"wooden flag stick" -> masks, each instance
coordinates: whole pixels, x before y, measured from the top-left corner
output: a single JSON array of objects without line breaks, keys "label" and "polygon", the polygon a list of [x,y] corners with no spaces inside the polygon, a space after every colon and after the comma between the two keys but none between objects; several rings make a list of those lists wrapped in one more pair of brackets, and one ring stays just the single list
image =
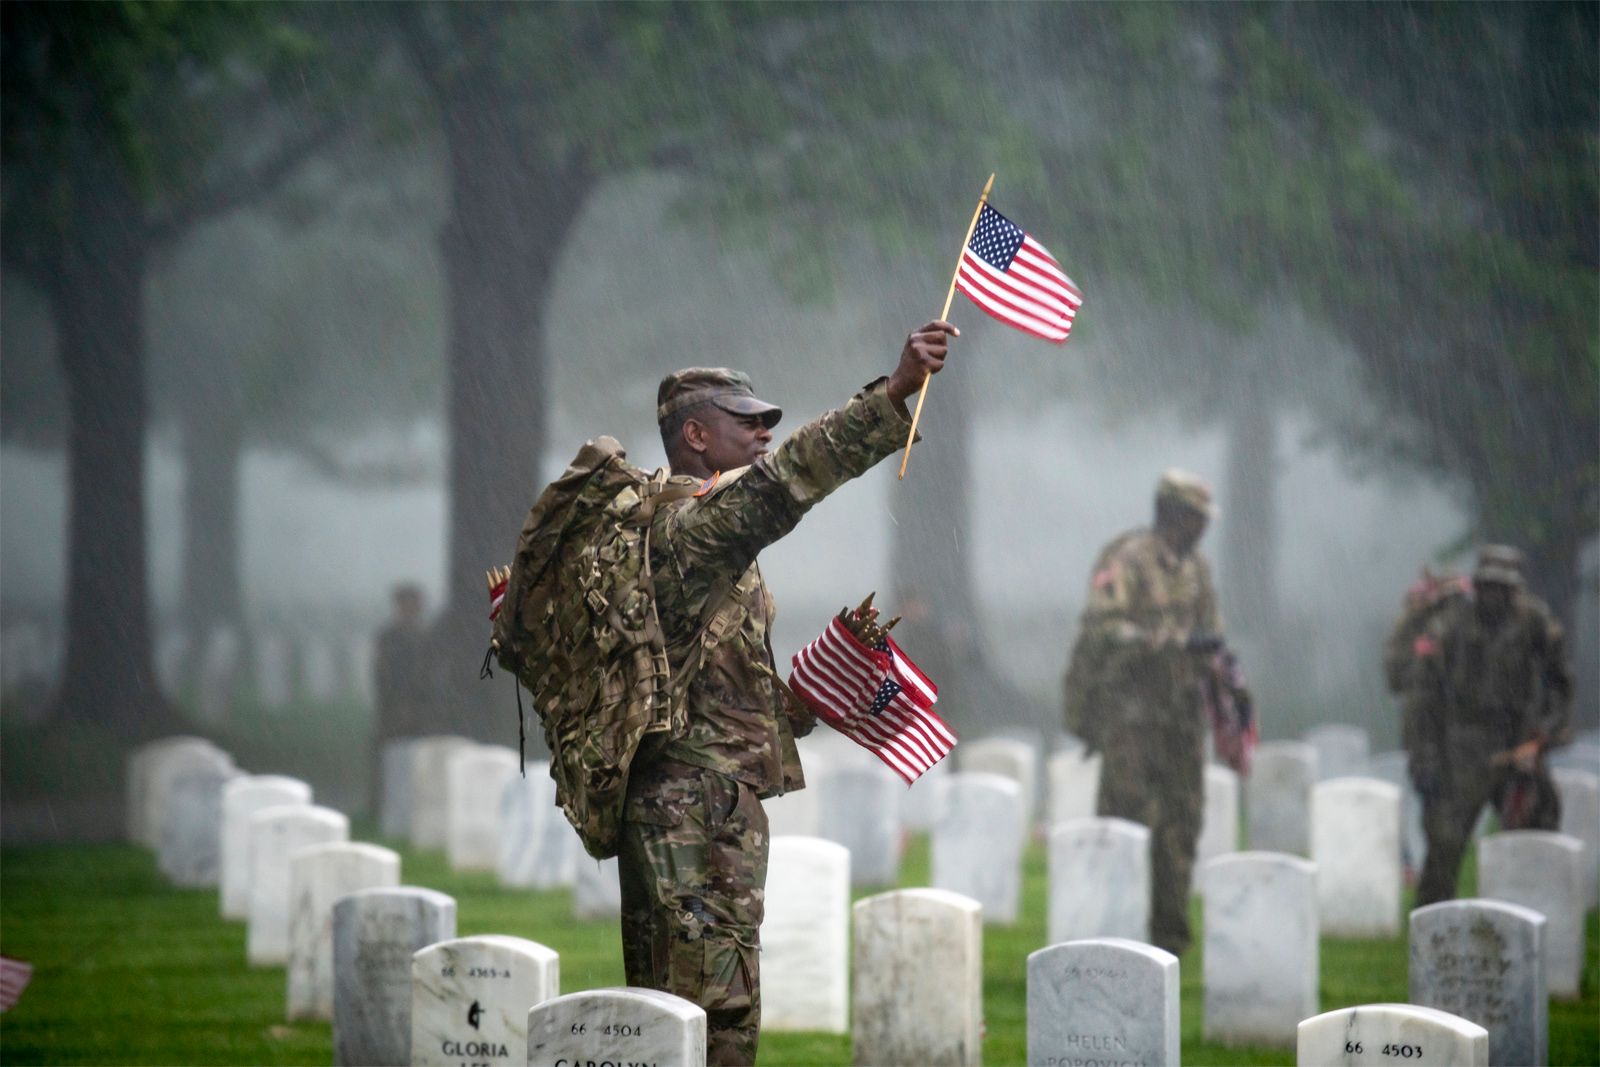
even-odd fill
[{"label": "wooden flag stick", "polygon": [[[991,173],[983,190],[971,221],[962,242],[956,266],[939,319],[946,322],[953,300],[962,259],[984,205],[993,185],[995,174]],[[926,373],[920,390],[898,475],[900,481],[904,478],[924,401],[928,392],[931,375]]]}]

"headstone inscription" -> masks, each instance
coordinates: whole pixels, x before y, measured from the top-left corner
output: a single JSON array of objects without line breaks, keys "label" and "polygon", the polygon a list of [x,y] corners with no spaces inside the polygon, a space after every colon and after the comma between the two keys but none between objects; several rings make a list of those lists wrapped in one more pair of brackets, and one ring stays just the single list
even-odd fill
[{"label": "headstone inscription", "polygon": [[1091,1062],[1155,1066],[1180,1063],[1179,964],[1176,956],[1155,947],[1121,938],[1085,939],[1052,946],[1030,953],[1027,963],[1027,1061],[1030,1067],[1054,1067]]},{"label": "headstone inscription", "polygon": [[998,774],[962,771],[949,776],[945,812],[933,831],[931,847],[932,886],[969,897],[982,905],[984,921],[1002,924],[1016,923],[1020,911],[1022,860],[1025,838],[1024,794],[1017,780]]},{"label": "headstone inscription", "polygon": [[333,1016],[334,981],[333,946],[333,905],[338,898],[363,889],[396,887],[399,883],[400,857],[392,850],[365,843],[332,842],[300,848],[289,857],[290,916],[287,979],[287,1018],[291,1021],[305,1019],[331,1020]]},{"label": "headstone inscription", "polygon": [[1210,861],[1204,872],[1204,1039],[1226,1045],[1288,1046],[1293,1042],[1298,1023],[1318,1011],[1319,952],[1315,866],[1306,860],[1278,853],[1241,852]]},{"label": "headstone inscription", "polygon": [[284,965],[288,962],[289,899],[289,857],[300,848],[321,843],[348,840],[348,818],[341,813],[320,806],[293,805],[261,809],[249,818],[251,879],[247,940],[247,955],[250,966]]},{"label": "headstone inscription", "polygon": [[578,1067],[590,1064],[647,1064],[651,1067],[703,1067],[707,1059],[705,1011],[691,1002],[660,991],[635,988],[609,988],[567,994],[536,1005],[527,1015],[527,1067]]},{"label": "headstone inscription", "polygon": [[816,1031],[842,1034],[848,1031],[850,864],[849,851],[837,843],[814,837],[774,836],[771,843],[761,937],[762,1028],[777,1031]]},{"label": "headstone inscription", "polygon": [[451,755],[461,749],[474,746],[474,742],[462,737],[443,735],[431,735],[414,739],[411,796],[410,844],[419,849],[444,849],[447,845],[449,834],[448,765]]},{"label": "headstone inscription", "polygon": [[[1201,830],[1197,845],[1195,864],[1197,869],[1209,860],[1238,850],[1239,814],[1239,774],[1226,767],[1209,763],[1204,769],[1204,806]],[[1198,896],[1200,888],[1196,879],[1192,891]]]},{"label": "headstone inscription", "polygon": [[1248,843],[1250,850],[1278,852],[1307,857],[1311,855],[1311,812],[1312,790],[1318,777],[1317,752],[1310,744],[1293,741],[1274,741],[1261,744],[1253,757],[1251,773],[1246,781]]},{"label": "headstone inscription", "polygon": [[1037,806],[1037,787],[1040,744],[1008,736],[992,736],[964,742],[957,749],[959,771],[967,773],[990,773],[1010,778],[1018,784],[1021,791],[1022,809],[1021,814],[1025,830],[1030,829]]},{"label": "headstone inscription", "polygon": [[277,806],[311,805],[312,788],[301,780],[279,775],[256,775],[233,779],[224,787],[222,797],[222,822],[219,842],[220,864],[220,913],[224,919],[243,920],[248,919],[251,875],[250,833],[249,818],[258,811]]},{"label": "headstone inscription", "polygon": [[618,860],[614,857],[599,862],[586,854],[579,854],[576,859],[573,903],[575,917],[581,920],[613,919],[619,917],[621,912],[621,895]]},{"label": "headstone inscription", "polygon": [[206,756],[192,764],[176,768],[168,782],[164,809],[159,818],[157,856],[159,869],[174,886],[190,888],[217,887],[220,882],[220,848],[222,828],[222,799],[226,784],[241,776],[230,760],[223,762]]},{"label": "headstone inscription", "polygon": [[1375,1004],[1338,1009],[1300,1022],[1297,1033],[1297,1067],[1355,1067],[1359,1065],[1418,1064],[1427,1067],[1488,1067],[1488,1034],[1481,1026],[1443,1011],[1407,1004]]},{"label": "headstone inscription", "polygon": [[415,951],[456,937],[456,904],[453,898],[433,890],[405,886],[388,889],[365,889],[337,899],[333,911],[335,993],[332,1025],[335,1067],[407,1067],[411,1062],[412,961]]},{"label": "headstone inscription", "polygon": [[833,766],[816,785],[819,794],[820,836],[845,846],[850,851],[852,884],[856,887],[892,886],[897,882],[901,853],[901,839],[899,807],[905,788],[901,780],[880,763],[861,766]]},{"label": "headstone inscription", "polygon": [[982,908],[976,901],[939,889],[905,889],[857,900],[853,909],[853,1063],[886,1067],[937,1067],[981,1064],[982,988]]},{"label": "headstone inscription", "polygon": [[1550,997],[1575,1000],[1579,995],[1586,940],[1581,840],[1551,831],[1518,830],[1487,835],[1478,845],[1478,892],[1481,897],[1519,904],[1546,916],[1544,943],[1546,984]]},{"label": "headstone inscription", "polygon": [[1489,1061],[1499,1067],[1535,1067],[1548,1063],[1548,1002],[1543,963],[1544,916],[1527,908],[1500,901],[1469,899],[1445,901],[1414,910],[1409,917],[1409,999],[1413,1003],[1446,1011],[1481,1025],[1489,1032]]},{"label": "headstone inscription", "polygon": [[529,1009],[559,994],[559,961],[556,951],[535,942],[503,935],[486,935],[445,941],[417,951],[412,964],[411,1059],[412,1067],[459,1067],[460,1063],[521,1065],[527,1061]]},{"label": "headstone inscription", "polygon": [[1402,878],[1399,841],[1401,809],[1401,790],[1388,783],[1366,778],[1340,778],[1318,782],[1313,795],[1313,858],[1317,865],[1318,913],[1324,935],[1354,938],[1384,938],[1399,934]]},{"label": "headstone inscription", "polygon": [[1150,848],[1148,828],[1132,821],[1110,817],[1090,817],[1071,820],[1053,827],[1049,835],[1048,869],[1049,873],[1048,937],[1051,944],[1097,937],[1118,937],[1148,942],[1150,915]]},{"label": "headstone inscription", "polygon": [[581,847],[579,840],[555,800],[555,784],[549,776],[549,762],[528,764],[526,777],[513,777],[503,785],[500,803],[500,839],[497,858],[497,873],[500,884],[509,887],[548,889],[574,886]]},{"label": "headstone inscription", "polygon": [[1370,751],[1370,742],[1366,729],[1350,724],[1333,723],[1316,727],[1306,732],[1303,739],[1317,751],[1319,780],[1359,776],[1365,773]]},{"label": "headstone inscription", "polygon": [[518,777],[520,758],[516,751],[504,746],[476,745],[453,752],[447,762],[448,795],[447,800],[448,819],[447,858],[453,871],[495,870],[500,845],[499,810],[502,791],[508,782]]},{"label": "headstone inscription", "polygon": [[1551,772],[1561,803],[1560,832],[1583,841],[1584,851],[1581,864],[1586,888],[1586,908],[1594,908],[1600,901],[1600,775],[1579,769],[1556,767]]},{"label": "headstone inscription", "polygon": [[1049,802],[1047,814],[1047,829],[1074,818],[1089,817],[1096,815],[1101,759],[1100,753],[1088,754],[1081,742],[1058,749],[1047,760],[1047,774],[1049,785]]}]

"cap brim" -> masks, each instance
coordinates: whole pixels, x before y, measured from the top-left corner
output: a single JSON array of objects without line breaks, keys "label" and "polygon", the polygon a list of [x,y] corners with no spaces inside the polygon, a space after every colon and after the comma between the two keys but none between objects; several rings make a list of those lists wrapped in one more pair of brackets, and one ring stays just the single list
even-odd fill
[{"label": "cap brim", "polygon": [[711,402],[728,413],[744,416],[756,416],[761,418],[764,426],[770,429],[778,423],[782,416],[782,409],[752,396],[734,395],[725,395],[713,398]]}]

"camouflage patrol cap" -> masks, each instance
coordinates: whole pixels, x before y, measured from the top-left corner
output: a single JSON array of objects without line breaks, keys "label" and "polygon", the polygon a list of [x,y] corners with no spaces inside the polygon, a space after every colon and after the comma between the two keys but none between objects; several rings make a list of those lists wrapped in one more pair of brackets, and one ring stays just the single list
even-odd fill
[{"label": "camouflage patrol cap", "polygon": [[1164,499],[1184,505],[1209,518],[1213,518],[1219,513],[1212,500],[1212,494],[1209,485],[1197,476],[1178,469],[1169,469],[1162,475],[1157,487],[1156,498],[1158,502]]},{"label": "camouflage patrol cap", "polygon": [[761,417],[764,426],[771,429],[782,417],[781,408],[755,397],[749,375],[727,368],[691,367],[672,372],[663,378],[658,389],[658,424],[672,414],[697,404],[709,402],[732,414]]},{"label": "camouflage patrol cap", "polygon": [[1511,546],[1493,544],[1481,546],[1473,575],[1473,583],[1496,583],[1519,589],[1523,584],[1522,569],[1526,558],[1521,551]]}]

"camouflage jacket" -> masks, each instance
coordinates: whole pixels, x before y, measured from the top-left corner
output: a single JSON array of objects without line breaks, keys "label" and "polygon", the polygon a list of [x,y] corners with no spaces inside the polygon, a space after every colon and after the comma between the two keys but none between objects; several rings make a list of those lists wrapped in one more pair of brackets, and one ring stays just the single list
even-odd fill
[{"label": "camouflage jacket", "polygon": [[1098,747],[1106,724],[1100,720],[1108,705],[1103,696],[1115,693],[1133,698],[1124,706],[1144,708],[1151,715],[1166,715],[1175,704],[1192,709],[1195,729],[1200,729],[1197,689],[1208,660],[1185,650],[1190,636],[1222,633],[1208,562],[1196,551],[1180,558],[1151,529],[1139,528],[1120,535],[1104,548],[1095,564],[1065,682],[1067,727]]},{"label": "camouflage jacket", "polygon": [[789,533],[811,506],[904,445],[908,419],[887,396],[885,379],[866,386],[845,405],[800,428],[754,465],[710,479],[695,496],[658,512],[651,530],[657,608],[674,671],[687,660],[708,602],[722,598],[723,607],[712,617],[704,661],[687,689],[687,731],[672,740],[647,738],[641,759],[662,755],[729,775],[754,787],[761,796],[776,795],[805,785],[793,738],[810,730],[813,720],[789,695],[777,673],[768,638],[775,607],[755,561],[761,549]]}]

